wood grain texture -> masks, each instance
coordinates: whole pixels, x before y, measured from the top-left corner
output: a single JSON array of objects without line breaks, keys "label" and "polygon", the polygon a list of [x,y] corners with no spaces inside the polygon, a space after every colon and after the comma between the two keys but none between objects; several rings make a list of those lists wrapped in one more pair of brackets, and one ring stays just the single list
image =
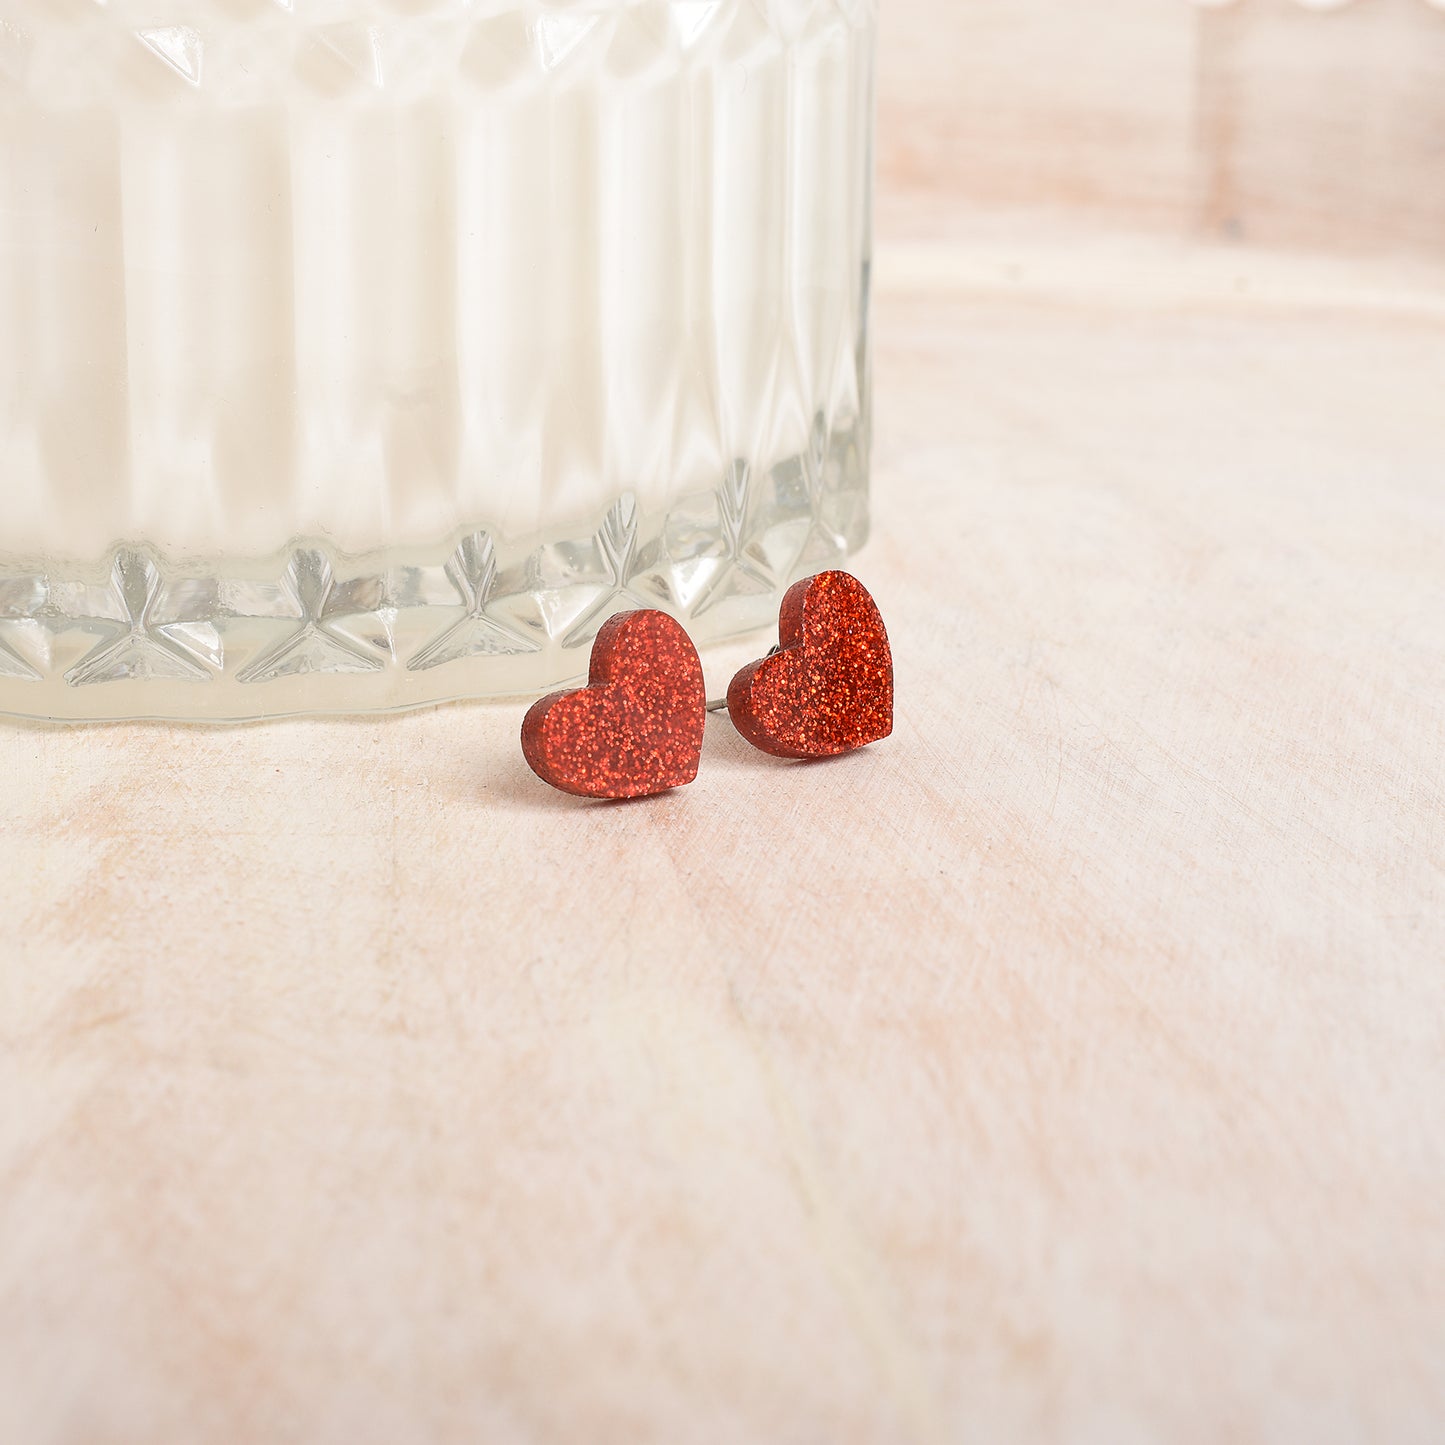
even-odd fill
[{"label": "wood grain texture", "polygon": [[898,731],[885,746],[825,765],[785,765],[751,751],[713,717],[700,781],[660,801],[595,807],[546,792],[516,750],[521,707],[462,707],[394,719],[217,730],[0,731],[6,942],[0,950],[0,1439],[38,1441],[1433,1439],[1445,1417],[1445,823],[1445,518],[1437,413],[1445,327],[1374,315],[1073,306],[959,289],[913,295],[897,272],[880,295],[878,531],[858,565],[886,611],[899,665]]},{"label": "wood grain texture", "polygon": [[[910,228],[898,188],[878,259],[876,534],[856,564],[886,615],[898,670],[897,732],[885,745],[819,765],[770,760],[712,717],[698,783],[666,798],[599,806],[547,792],[517,749],[523,705],[462,706],[396,718],[239,728],[0,729],[0,1441],[36,1445],[436,1442],[1437,1441],[1445,1428],[1445,442],[1445,292],[1428,258],[1319,256],[980,222],[965,203]],[[766,638],[705,656],[713,695]]]},{"label": "wood grain texture", "polygon": [[[1181,0],[977,0],[948,6],[932,0],[884,0],[880,114],[881,219],[885,233],[973,232],[993,219],[1038,215],[1175,235],[1200,235],[1355,254],[1440,256],[1445,243],[1445,10],[1424,0],[1359,0],[1326,10],[1289,0],[1188,4]],[[965,207],[937,203],[948,197],[965,197]]]}]

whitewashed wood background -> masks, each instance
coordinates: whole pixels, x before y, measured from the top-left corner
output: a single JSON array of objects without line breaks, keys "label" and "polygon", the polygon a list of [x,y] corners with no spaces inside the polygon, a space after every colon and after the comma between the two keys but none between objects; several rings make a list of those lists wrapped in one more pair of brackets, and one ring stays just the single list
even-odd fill
[{"label": "whitewashed wood background", "polygon": [[[518,705],[226,730],[0,728],[0,1440],[7,1445],[391,1445],[401,1442],[1332,1442],[1445,1439],[1445,188],[1445,15],[1418,0],[1362,0],[1326,15],[1277,0],[1198,10],[1176,0],[883,0],[875,539],[856,562],[888,616],[899,667],[899,729],[885,746],[814,769],[764,759],[714,717],[699,782],[674,796],[620,809],[580,806],[537,785],[517,752]],[[764,638],[707,657],[716,688]]]},{"label": "whitewashed wood background", "polygon": [[[1100,223],[1256,243],[1351,252],[1445,254],[1445,10],[1424,0],[1362,0],[1306,5],[1294,0],[1252,0],[1196,5],[1180,0],[884,0],[881,92],[882,233],[970,223],[981,212],[1066,212]],[[932,214],[939,194],[965,201],[958,213]]]}]

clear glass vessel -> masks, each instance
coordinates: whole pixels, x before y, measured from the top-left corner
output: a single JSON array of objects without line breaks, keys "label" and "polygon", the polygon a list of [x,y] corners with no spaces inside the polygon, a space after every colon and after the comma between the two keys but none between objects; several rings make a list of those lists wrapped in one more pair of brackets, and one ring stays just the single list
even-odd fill
[{"label": "clear glass vessel", "polygon": [[767,622],[790,579],[837,560],[864,539],[869,436],[868,331],[874,0],[6,0],[0,0],[0,712],[34,717],[239,719],[299,712],[390,709],[463,696],[526,693],[583,673],[593,633],[611,612],[643,604],[671,610],[700,641]]}]

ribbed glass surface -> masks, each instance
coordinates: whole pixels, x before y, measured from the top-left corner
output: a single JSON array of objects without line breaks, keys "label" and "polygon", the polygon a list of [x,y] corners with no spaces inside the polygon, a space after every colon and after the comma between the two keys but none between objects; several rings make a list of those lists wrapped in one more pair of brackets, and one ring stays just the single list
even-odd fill
[{"label": "ribbed glass surface", "polygon": [[653,0],[552,4],[443,0],[2,0],[0,26],[0,710],[39,716],[245,717],[292,711],[394,707],[462,695],[532,690],[584,670],[588,641],[607,614],[632,605],[662,606],[687,620],[699,639],[765,621],[785,583],[857,545],[866,527],[867,318],[873,17],[872,0]]}]

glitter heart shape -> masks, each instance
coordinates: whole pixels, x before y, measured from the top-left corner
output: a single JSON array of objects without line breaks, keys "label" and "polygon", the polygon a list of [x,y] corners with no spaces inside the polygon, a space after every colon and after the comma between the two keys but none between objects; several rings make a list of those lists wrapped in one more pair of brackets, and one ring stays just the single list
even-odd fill
[{"label": "glitter heart shape", "polygon": [[893,666],[888,638],[879,610],[865,587],[848,573],[828,570],[796,584],[785,594],[780,613],[780,648],[743,669],[732,679],[727,698],[730,715],[743,736],[757,748],[781,758],[817,758],[849,752],[890,735],[893,724]]},{"label": "glitter heart shape", "polygon": [[692,782],[697,775],[705,725],[705,688],[699,656],[686,632],[672,617],[657,610],[646,609],[615,615],[600,628],[592,650],[588,686],[554,693],[534,703],[523,721],[521,739],[525,759],[540,778],[564,792],[588,798],[631,798],[657,793]]}]

